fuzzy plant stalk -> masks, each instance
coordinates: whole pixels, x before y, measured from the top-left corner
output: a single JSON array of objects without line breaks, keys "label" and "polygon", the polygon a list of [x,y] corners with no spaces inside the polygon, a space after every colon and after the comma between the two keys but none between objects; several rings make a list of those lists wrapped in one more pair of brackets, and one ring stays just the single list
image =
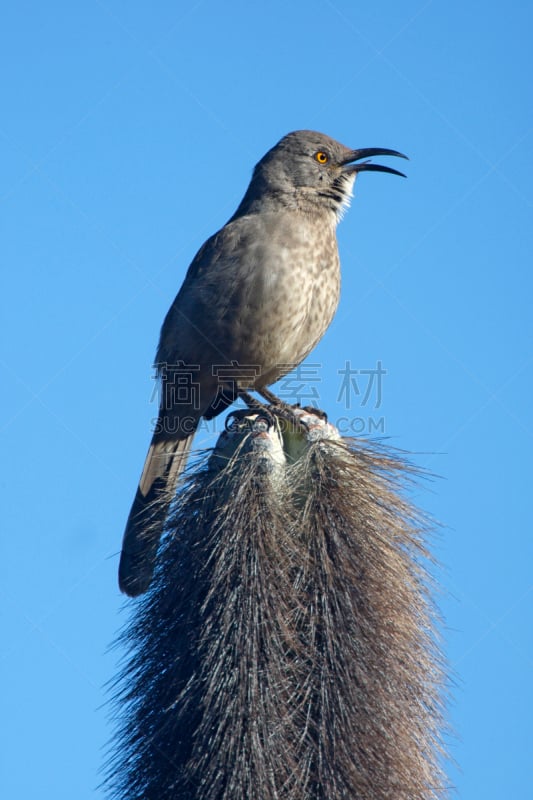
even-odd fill
[{"label": "fuzzy plant stalk", "polygon": [[299,410],[303,426],[284,431],[259,414],[248,413],[221,436],[211,456],[189,470],[187,481],[179,493],[158,556],[154,580],[147,594],[140,598],[118,642],[128,651],[113,688],[117,728],[107,769],[108,796],[121,800],[430,800],[447,796],[442,739],[445,676],[436,633],[425,520],[406,498],[406,486],[417,474],[399,454],[378,444],[341,440],[336,429],[318,417]]}]

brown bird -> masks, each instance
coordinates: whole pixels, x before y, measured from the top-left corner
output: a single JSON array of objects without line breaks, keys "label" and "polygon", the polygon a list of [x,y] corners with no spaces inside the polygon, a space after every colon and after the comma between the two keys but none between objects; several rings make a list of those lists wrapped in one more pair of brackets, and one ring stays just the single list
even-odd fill
[{"label": "brown bird", "polygon": [[404,176],[397,170],[363,160],[378,155],[407,157],[397,151],[381,148],[350,149],[323,134],[311,131],[295,131],[282,138],[257,164],[242,202],[226,225],[206,241],[189,266],[186,278],[163,323],[156,359],[162,389],[159,417],[124,534],[119,570],[119,588],[133,597],[147,590],[151,581],[158,545],[180,472],[184,469],[196,428],[202,418],[210,420],[230,405],[241,393],[251,389],[261,393],[296,366],[310,353],[330,324],[339,302],[340,270],[335,227],[349,204],[357,172],[378,171]]}]

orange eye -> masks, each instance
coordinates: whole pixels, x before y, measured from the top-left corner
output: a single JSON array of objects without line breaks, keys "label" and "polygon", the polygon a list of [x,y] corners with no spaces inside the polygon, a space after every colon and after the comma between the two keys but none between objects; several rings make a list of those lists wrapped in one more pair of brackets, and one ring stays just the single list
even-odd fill
[{"label": "orange eye", "polygon": [[329,156],[323,151],[318,151],[314,156],[315,160],[316,160],[321,164],[325,164],[329,161]]}]

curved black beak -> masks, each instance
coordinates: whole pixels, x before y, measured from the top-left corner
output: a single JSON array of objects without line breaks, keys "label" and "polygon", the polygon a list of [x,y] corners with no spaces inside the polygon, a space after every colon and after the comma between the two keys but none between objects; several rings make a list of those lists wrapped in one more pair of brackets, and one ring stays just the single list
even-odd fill
[{"label": "curved black beak", "polygon": [[350,152],[346,159],[341,162],[345,172],[350,173],[356,173],[362,171],[373,171],[394,174],[406,178],[405,174],[393,168],[373,163],[367,160],[357,163],[352,163],[361,159],[367,159],[374,156],[388,156],[404,158],[408,160],[408,157],[397,151],[384,148],[365,148],[354,150]]}]

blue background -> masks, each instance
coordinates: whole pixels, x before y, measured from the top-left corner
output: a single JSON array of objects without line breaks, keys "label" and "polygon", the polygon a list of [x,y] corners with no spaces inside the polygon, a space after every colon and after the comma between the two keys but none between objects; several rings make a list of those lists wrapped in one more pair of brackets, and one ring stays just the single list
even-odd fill
[{"label": "blue background", "polygon": [[112,732],[103,684],[115,675],[118,653],[106,650],[128,614],[115,582],[121,534],[145,455],[154,410],[152,366],[161,321],[198,246],[231,215],[244,191],[255,161],[287,131],[304,127],[323,131],[352,147],[384,146],[408,153],[408,180],[373,174],[361,174],[350,210],[339,229],[344,288],[338,316],[308,362],[320,365],[320,403],[335,421],[345,411],[338,372],[348,360],[353,368],[370,369],[383,362],[382,406],[352,396],[352,417],[382,420],[392,444],[416,453],[416,463],[444,477],[422,486],[415,499],[443,524],[434,549],[440,561],[445,648],[454,677],[451,781],[461,798],[522,798],[528,794],[528,756],[531,751],[531,631],[527,614],[531,599],[531,330],[532,208],[531,7],[527,3],[401,2],[202,2],[22,2],[5,6],[0,34],[1,97],[0,160],[2,292],[2,527],[3,693],[2,796],[22,798],[99,798],[103,749]]}]

